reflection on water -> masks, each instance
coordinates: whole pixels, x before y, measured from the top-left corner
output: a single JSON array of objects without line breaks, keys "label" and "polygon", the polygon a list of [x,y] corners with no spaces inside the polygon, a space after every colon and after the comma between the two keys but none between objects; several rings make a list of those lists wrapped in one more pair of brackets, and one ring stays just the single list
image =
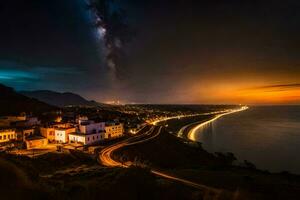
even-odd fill
[{"label": "reflection on water", "polygon": [[211,123],[204,125],[206,126],[201,127],[199,131],[201,132],[202,139],[201,140],[201,141],[205,141],[205,146],[212,147],[214,146],[213,142],[215,139],[215,133],[213,128],[215,123],[213,122]]},{"label": "reflection on water", "polygon": [[285,170],[300,174],[300,160],[298,151],[300,150],[300,106],[272,106],[267,107],[253,107],[248,110],[241,112],[225,116],[205,126],[199,130],[196,136],[197,140],[203,143],[203,147],[210,152],[233,152],[241,161],[248,160],[255,164],[259,168],[277,172]]}]

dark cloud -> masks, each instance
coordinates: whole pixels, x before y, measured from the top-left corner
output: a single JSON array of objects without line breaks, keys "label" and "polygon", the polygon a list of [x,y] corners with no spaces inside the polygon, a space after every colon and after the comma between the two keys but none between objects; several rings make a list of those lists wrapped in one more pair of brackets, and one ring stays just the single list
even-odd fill
[{"label": "dark cloud", "polygon": [[290,84],[285,84],[269,85],[262,86],[251,88],[252,89],[285,89],[296,88],[300,88],[300,83],[294,83]]}]

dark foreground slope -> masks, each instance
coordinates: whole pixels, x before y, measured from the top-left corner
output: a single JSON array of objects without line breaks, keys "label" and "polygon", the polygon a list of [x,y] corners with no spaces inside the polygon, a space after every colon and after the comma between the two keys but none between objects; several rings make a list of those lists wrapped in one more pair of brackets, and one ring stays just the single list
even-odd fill
[{"label": "dark foreground slope", "polygon": [[135,162],[138,165],[147,165],[178,177],[216,188],[222,189],[231,193],[235,199],[254,199],[259,200],[272,199],[299,199],[300,195],[300,177],[286,172],[274,174],[267,171],[258,170],[251,163],[247,162],[242,166],[237,166],[232,164],[236,157],[231,153],[223,154],[219,153],[213,154],[209,153],[202,148],[200,143],[193,143],[182,140],[164,130],[156,139],[143,143],[132,146],[128,146],[115,152],[114,157],[116,159]]},{"label": "dark foreground slope", "polygon": [[[48,199],[67,200],[71,199],[78,200],[85,200],[83,199],[96,200],[101,199],[144,200],[187,199],[187,200],[200,199],[210,194],[172,182],[167,181],[154,176],[146,168],[133,167],[128,169],[118,168],[108,168],[99,166],[96,160],[84,159],[74,159],[72,155],[68,154],[63,154],[51,153],[34,159],[3,154],[0,154],[0,185],[1,199],[5,200],[26,199]],[[69,173],[62,173],[63,169],[74,169],[83,164],[94,168],[92,170],[75,173],[75,170],[69,170]],[[54,174],[50,176],[43,176],[48,173]]]},{"label": "dark foreground slope", "polygon": [[[51,153],[33,158],[29,158],[0,153],[0,187],[1,199],[56,199],[60,200],[75,199],[121,199],[126,200],[153,199],[162,200],[167,199],[194,200],[203,199],[234,200],[299,199],[300,182],[299,177],[288,173],[274,174],[257,170],[255,168],[237,167],[230,164],[234,158],[231,154],[225,155],[217,155],[209,154],[196,144],[194,145],[186,144],[164,131],[159,137],[152,141],[134,146],[128,146],[115,153],[115,158],[133,160],[138,165],[127,169],[123,168],[109,168],[99,165],[95,158],[76,156],[72,153]],[[219,198],[212,197],[209,191],[196,189],[158,177],[150,173],[149,168],[145,167],[138,167],[140,162],[154,168],[158,168],[166,173],[212,187],[222,189]],[[85,166],[86,170],[80,167]]]},{"label": "dark foreground slope", "polygon": [[18,114],[22,112],[38,114],[40,113],[52,111],[53,111],[58,109],[54,106],[48,105],[48,104],[32,98],[27,97],[21,94],[17,93],[14,89],[1,84],[0,85],[0,116],[3,115],[11,115]]}]

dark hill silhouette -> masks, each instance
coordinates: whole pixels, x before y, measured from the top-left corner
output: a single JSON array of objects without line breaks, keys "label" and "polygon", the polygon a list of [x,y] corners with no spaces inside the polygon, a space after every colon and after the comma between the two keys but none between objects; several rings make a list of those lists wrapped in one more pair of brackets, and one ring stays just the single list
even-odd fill
[{"label": "dark hill silhouette", "polygon": [[77,94],[72,93],[68,92],[62,93],[46,90],[38,90],[36,91],[21,91],[20,93],[26,96],[37,99],[48,104],[56,106],[61,107],[72,105],[93,106],[97,106],[101,105],[100,103],[93,101],[86,100],[86,99]]},{"label": "dark hill silhouette", "polygon": [[13,88],[0,84],[0,115],[9,115],[18,114],[22,112],[37,114],[39,114],[45,112],[58,110],[58,108],[54,106],[49,105],[36,99],[30,98],[16,92]]}]

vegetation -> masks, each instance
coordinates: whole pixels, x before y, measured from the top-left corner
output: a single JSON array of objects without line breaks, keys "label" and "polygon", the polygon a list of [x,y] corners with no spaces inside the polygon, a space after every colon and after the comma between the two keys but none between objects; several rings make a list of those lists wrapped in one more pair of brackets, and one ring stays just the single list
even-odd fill
[{"label": "vegetation", "polygon": [[[75,199],[117,199],[134,200],[143,199],[147,200],[158,199],[196,199],[200,199],[205,195],[203,191],[199,191],[174,183],[159,179],[150,173],[148,169],[136,167],[127,169],[119,168],[108,168],[100,167],[94,170],[88,171],[84,171],[75,174],[65,173],[57,173],[50,177],[46,177],[40,176],[41,172],[52,172],[69,166],[76,166],[74,158],[69,154],[62,154],[60,157],[56,158],[51,154],[34,159],[21,157],[17,157],[3,154],[0,160],[0,185],[1,199],[56,199],[60,200]],[[79,164],[88,163],[93,164],[90,162],[83,161]]]}]

